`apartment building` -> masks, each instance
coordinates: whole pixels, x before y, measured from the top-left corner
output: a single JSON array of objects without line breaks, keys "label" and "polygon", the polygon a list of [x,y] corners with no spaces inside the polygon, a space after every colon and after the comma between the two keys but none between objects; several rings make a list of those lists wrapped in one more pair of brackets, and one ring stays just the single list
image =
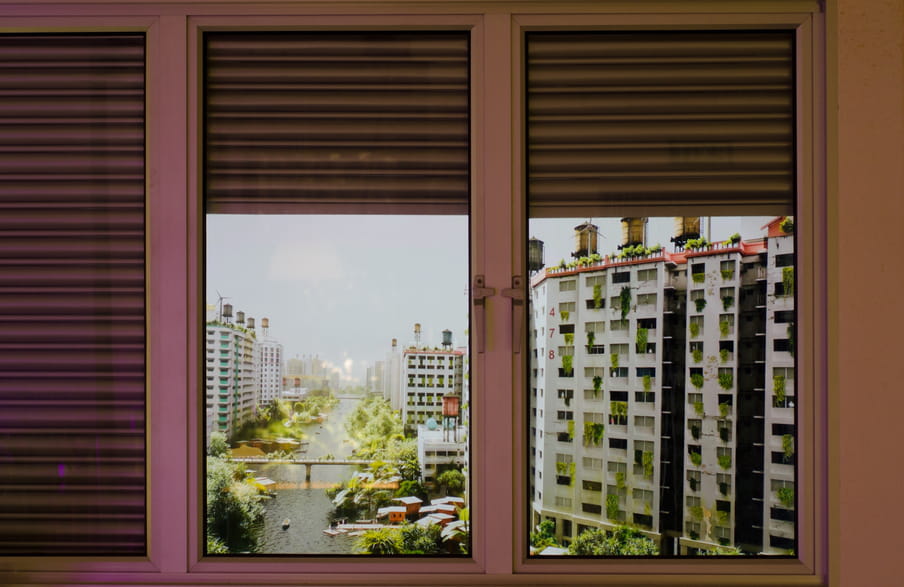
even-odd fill
[{"label": "apartment building", "polygon": [[442,418],[442,397],[450,393],[461,397],[463,389],[464,362],[465,350],[446,348],[442,349],[408,348],[402,351],[401,362],[402,375],[400,383],[401,387],[401,402],[402,420],[407,430],[414,431],[418,425],[425,424],[430,417],[439,422]]},{"label": "apartment building", "polygon": [[256,334],[253,328],[247,328],[241,324],[231,322],[231,316],[224,316],[218,320],[208,321],[206,327],[206,359],[205,366],[207,422],[207,439],[213,431],[224,432],[228,437],[240,426],[255,416],[260,378],[255,367],[255,350]]},{"label": "apartment building", "polygon": [[255,367],[259,377],[257,405],[262,406],[280,398],[283,387],[283,379],[285,375],[284,350],[281,343],[270,335],[268,318],[263,318],[261,322],[262,332],[255,342],[254,346],[255,360]]},{"label": "apartment building", "polygon": [[[790,269],[793,284],[793,234],[779,217],[764,238],[705,244],[679,232],[675,250],[637,248],[644,238],[625,234],[623,254],[607,258],[578,250],[576,262],[537,273],[531,284],[532,355],[530,401],[531,500],[534,522],[554,518],[558,537],[565,543],[585,529],[632,525],[658,542],[663,553],[684,554],[735,544],[745,551],[783,553],[794,546],[793,502],[788,508],[788,490],[777,489],[793,484],[793,401],[788,392],[793,384],[793,295],[784,293]],[[766,382],[783,382],[785,393],[778,401],[765,389]]]}]

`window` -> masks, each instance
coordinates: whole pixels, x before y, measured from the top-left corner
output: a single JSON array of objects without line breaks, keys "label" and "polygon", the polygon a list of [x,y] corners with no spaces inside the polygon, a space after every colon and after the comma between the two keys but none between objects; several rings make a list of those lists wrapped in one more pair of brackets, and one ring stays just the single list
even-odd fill
[{"label": "window", "polygon": [[[197,350],[198,345],[178,342],[186,338],[197,338],[199,333],[194,331],[189,337],[185,336],[185,331],[174,325],[181,323],[191,324],[193,329],[196,324],[202,324],[203,317],[198,309],[185,310],[185,299],[193,300],[199,298],[199,285],[189,285],[185,281],[198,279],[198,270],[204,263],[193,249],[200,246],[192,231],[197,231],[198,219],[195,210],[199,209],[197,197],[189,195],[186,200],[186,193],[191,193],[201,181],[202,169],[197,161],[197,153],[201,151],[198,137],[195,137],[198,105],[190,100],[186,104],[182,96],[190,92],[186,90],[186,86],[193,91],[199,86],[198,71],[195,71],[195,64],[199,62],[195,43],[191,42],[204,36],[204,31],[254,27],[271,29],[273,28],[304,28],[304,29],[326,26],[332,31],[343,28],[342,21],[337,24],[337,18],[321,18],[320,16],[312,18],[306,13],[304,18],[289,14],[288,18],[283,18],[282,13],[301,13],[299,6],[291,2],[281,2],[276,10],[260,9],[250,5],[242,7],[242,18],[214,17],[219,9],[213,5],[205,7],[205,11],[197,12],[188,9],[176,2],[169,3],[167,7],[167,18],[162,23],[154,21],[154,36],[149,37],[147,46],[153,52],[154,58],[149,60],[152,67],[148,77],[153,91],[148,94],[149,108],[156,116],[151,118],[156,121],[152,130],[157,134],[148,143],[155,150],[147,156],[152,173],[149,173],[149,207],[155,210],[161,193],[167,195],[165,209],[169,214],[174,214],[166,223],[161,222],[165,216],[162,216],[156,211],[155,222],[148,223],[152,230],[147,240],[157,248],[163,240],[172,240],[160,247],[169,253],[161,254],[160,249],[154,251],[154,262],[149,269],[150,288],[149,306],[164,308],[171,315],[157,323],[158,314],[149,336],[152,350],[148,355],[152,363],[152,377],[150,379],[147,397],[151,398],[150,411],[152,420],[156,418],[155,426],[163,424],[157,402],[164,401],[170,410],[185,414],[184,418],[177,418],[172,430],[172,439],[161,439],[159,434],[148,439],[153,444],[151,454],[158,455],[154,461],[148,461],[148,471],[153,480],[159,466],[159,455],[167,454],[172,459],[172,469],[180,471],[195,471],[197,455],[190,458],[181,453],[195,454],[191,451],[202,450],[199,448],[204,443],[198,440],[205,435],[203,433],[198,434],[199,427],[203,429],[204,412],[203,408],[195,406],[195,396],[200,390],[196,381],[190,391],[186,389],[189,384],[178,382],[179,377],[185,381],[194,381],[193,372],[202,371],[198,379],[203,383],[203,374],[207,369],[199,366],[186,367],[188,359]],[[217,582],[228,580],[225,569],[232,565],[242,573],[246,561],[236,560],[239,557],[217,560],[202,557],[200,561],[196,553],[204,549],[203,536],[199,538],[197,531],[193,526],[194,519],[186,523],[185,514],[197,518],[197,512],[203,512],[203,498],[199,496],[201,492],[186,492],[183,486],[187,480],[177,479],[172,473],[154,481],[153,511],[155,512],[153,532],[156,538],[149,535],[148,549],[155,555],[148,567],[168,569],[169,580],[187,584],[194,582],[189,569],[194,569],[205,577],[205,580]],[[521,103],[517,90],[509,93],[511,100],[500,108],[498,103],[490,102],[488,107],[487,101],[494,93],[499,93],[498,88],[489,91],[484,87],[488,78],[496,80],[497,85],[507,85],[507,80],[515,78],[519,83],[514,86],[520,90],[522,81],[516,67],[516,71],[497,75],[500,63],[509,64],[517,61],[518,55],[513,59],[507,52],[510,46],[517,48],[523,42],[523,30],[519,24],[522,22],[531,22],[532,15],[527,15],[525,20],[510,18],[504,6],[502,12],[507,27],[511,28],[513,43],[508,43],[508,38],[499,36],[498,23],[494,23],[492,18],[483,19],[484,9],[478,3],[466,12],[474,12],[465,16],[458,15],[463,11],[452,13],[446,11],[442,18],[429,17],[429,12],[432,10],[428,5],[422,11],[428,14],[428,17],[419,16],[414,24],[407,24],[402,28],[418,28],[422,30],[463,30],[473,26],[478,28],[469,49],[475,62],[481,64],[470,72],[472,88],[469,97],[475,107],[475,112],[488,112],[492,115],[486,117],[507,119],[508,124],[513,123],[508,108],[510,103]],[[498,274],[490,274],[499,270],[492,267],[493,263],[484,262],[484,250],[473,250],[471,255],[463,251],[464,257],[470,256],[473,262],[472,272],[475,276],[485,272],[489,278],[486,283],[496,289],[496,294],[485,299],[489,311],[487,329],[481,332],[476,322],[468,325],[474,335],[468,343],[473,354],[468,358],[482,361],[481,369],[474,369],[471,375],[478,380],[484,373],[502,373],[500,381],[493,387],[492,392],[481,395],[474,393],[473,409],[477,409],[488,401],[486,398],[491,397],[494,410],[482,414],[486,417],[510,400],[517,403],[523,400],[518,389],[508,384],[510,375],[506,370],[499,370],[498,359],[502,354],[512,359],[508,352],[512,344],[508,341],[508,332],[500,332],[500,325],[494,322],[503,313],[507,314],[508,306],[505,306],[504,311],[501,309],[501,302],[509,303],[501,295],[502,287],[508,287],[508,275],[506,275],[504,280]],[[483,213],[485,202],[518,202],[518,194],[499,195],[507,190],[487,189],[493,186],[492,177],[517,178],[525,184],[535,181],[526,169],[521,173],[521,168],[514,169],[506,161],[490,161],[491,154],[527,151],[527,144],[514,145],[498,144],[514,137],[514,143],[520,141],[517,130],[513,135],[503,129],[501,134],[498,125],[494,126],[482,118],[472,118],[468,124],[471,128],[480,129],[480,138],[476,137],[469,147],[468,159],[475,163],[470,170],[469,183],[480,187],[481,193],[471,194],[473,205]],[[503,557],[506,563],[516,561],[513,566],[531,566],[521,562],[527,549],[521,542],[526,541],[526,534],[536,522],[530,513],[516,512],[514,525],[503,524],[503,530],[477,517],[478,513],[493,515],[492,512],[502,510],[497,507],[500,499],[511,499],[512,496],[492,496],[482,502],[480,507],[485,509],[474,509],[474,523],[482,528],[489,528],[484,535],[489,542],[502,544],[505,540],[497,540],[506,532],[510,535],[512,526],[521,531],[522,525],[518,525],[523,518],[527,521],[523,525],[525,537],[520,542],[508,540],[516,544],[517,556]],[[675,349],[668,348],[672,343],[684,341],[687,337],[687,322],[679,322],[683,331],[676,337],[669,336],[668,330],[674,326],[663,316],[658,316],[657,357],[642,357],[652,362],[643,366],[660,368],[662,382],[662,403],[671,403],[667,408],[674,409],[674,402],[682,402],[683,399],[677,390],[681,389],[679,382],[666,377],[657,361],[675,359]],[[618,300],[618,305],[596,310],[599,320],[619,320],[625,298],[620,296],[621,287],[631,285],[629,310],[627,320],[630,323],[626,332],[622,332],[622,341],[635,345],[635,326],[636,326],[638,307],[647,305],[644,303],[646,293],[638,294],[638,286],[651,287],[649,283],[643,285],[647,279],[642,278],[642,271],[637,271],[637,280],[632,282],[619,283],[605,297],[614,296]],[[264,582],[272,580],[268,578],[270,568],[282,573],[295,573],[298,568],[303,568],[304,572],[324,573],[333,572],[342,565],[323,561],[300,562],[286,559],[269,559],[266,565],[268,570],[256,571],[261,573],[261,580]],[[369,16],[352,19],[354,26],[349,28],[366,28],[369,31],[382,28],[399,28],[398,6],[390,16],[381,14],[386,8],[376,3],[368,7]],[[424,267],[415,266],[409,255],[416,248],[429,248],[431,245],[424,242],[411,243],[410,248],[400,251],[397,256],[385,259],[373,268],[388,272],[400,271],[421,274]],[[428,387],[429,375],[426,377],[419,376],[411,379],[422,386],[421,391],[436,392],[432,396],[428,394],[418,394],[418,401],[429,404],[441,396],[437,392],[439,386],[439,363],[432,363],[434,369],[427,371],[427,365],[431,364],[425,361],[422,368],[428,373],[433,372],[433,387]],[[658,507],[654,508],[652,514],[646,514],[641,510],[620,508],[632,514],[626,518],[624,512],[618,518],[650,528],[651,533],[660,531]],[[522,435],[517,432],[522,425],[518,418],[511,418],[514,422],[499,422],[499,430],[489,430],[489,438],[496,440],[503,438],[503,442],[515,442],[517,447]],[[592,356],[590,353],[582,355],[580,348],[585,344],[584,340],[576,340],[577,353],[575,353],[575,370],[587,365],[599,366],[606,370],[611,366],[609,357]],[[676,166],[681,162],[709,156],[712,154],[705,151],[697,152],[692,150],[680,152],[680,140],[667,148],[665,155],[671,158]],[[420,562],[406,559],[396,563],[382,560],[371,563],[369,560],[366,567],[369,573],[371,568],[380,567],[378,571],[389,569],[403,569],[407,564],[416,569],[426,568]],[[538,485],[532,493],[538,503],[545,503],[544,499],[559,498],[558,506],[575,508],[580,499],[576,499],[570,505],[564,500],[568,499]],[[704,19],[701,15],[685,14],[684,19],[676,19],[680,26],[692,29],[703,21],[707,29],[718,28],[720,19]],[[661,266],[655,269],[652,277],[672,288],[662,294],[668,299],[668,293],[674,291],[675,283],[680,285],[681,280],[690,281],[687,275],[682,275],[678,281]],[[514,463],[499,463],[499,471],[492,467],[488,474],[493,478],[498,474],[503,479],[518,478],[517,475],[511,475],[512,467],[518,468],[518,459],[513,459]],[[349,282],[344,284],[357,291],[357,298],[354,303],[360,305],[370,304],[368,284]],[[622,388],[631,399],[638,402],[638,394],[652,397],[652,392],[639,391],[642,383],[630,378]],[[496,212],[490,213],[487,217],[480,216],[480,223],[486,222],[512,241],[509,227],[493,216]],[[409,320],[399,335],[400,352],[414,338],[411,329],[415,320]],[[257,113],[267,116],[257,117],[248,115],[237,126],[249,129],[259,124],[261,119],[268,119],[271,112],[258,110]],[[436,569],[444,573],[451,573],[450,577],[461,579],[465,574],[460,573],[460,568],[468,568],[473,576],[471,567],[455,567],[445,562],[436,565]],[[277,182],[287,173],[294,173],[294,165],[283,165],[282,167],[271,167],[266,172]],[[775,28],[780,30],[788,26],[787,24],[775,24],[779,22],[791,22],[792,18],[782,21],[781,18],[771,17],[768,27],[760,23],[750,24],[751,29]],[[637,7],[638,15],[631,28],[647,33],[644,28],[647,27],[643,13],[649,10],[647,6]],[[131,582],[129,574],[132,568],[137,568],[135,562],[116,563],[116,567],[124,570],[116,579]],[[731,19],[732,36],[748,19],[757,20],[745,12]],[[305,389],[304,375],[286,375],[290,389]],[[589,15],[591,18],[585,20],[571,17],[585,28],[602,27],[598,15]],[[622,363],[619,367],[628,372],[638,364],[632,363],[634,352],[626,352],[620,356]],[[488,60],[489,50],[497,51],[487,42],[494,39],[503,39],[500,46],[504,49],[497,59]],[[601,250],[605,246],[612,246],[613,251],[617,242],[611,238],[595,250],[589,250],[586,256],[605,255],[612,251]],[[481,551],[480,561],[488,561],[493,568],[498,568],[498,557],[495,552]],[[376,363],[368,366],[372,369],[368,378],[372,378],[374,385],[386,376],[386,365],[381,375]],[[540,378],[543,378],[543,366],[551,378],[557,370],[554,363],[538,364],[536,370]],[[626,199],[642,199],[659,190],[653,188],[649,193],[637,193],[627,188],[624,192]],[[472,278],[468,282],[455,285],[455,291],[460,294],[464,290],[479,291]],[[546,569],[562,562],[556,560],[529,561],[530,564],[535,564],[534,568]],[[469,227],[478,243],[485,237],[482,226],[475,222]],[[574,216],[585,216],[587,219],[603,217],[597,210],[576,210]],[[543,417],[545,401],[556,401],[555,394],[547,394],[546,400],[533,405],[536,410]],[[171,506],[160,497],[161,486],[168,485],[173,488],[161,494],[169,498],[176,494],[176,499]],[[257,322],[255,330],[261,335],[261,319],[268,311],[267,309],[254,311]],[[539,389],[546,385],[546,388],[556,389],[556,385],[549,380],[541,379],[534,384]],[[80,571],[71,576],[74,582],[87,582],[93,579],[86,578],[86,574]],[[602,471],[604,458],[590,460],[594,471]],[[455,382],[467,381],[468,372],[464,368],[454,377]],[[531,155],[531,161],[539,165],[541,174],[545,165],[548,170],[551,167],[539,160],[536,153]],[[618,30],[621,16],[610,23],[605,24],[605,30]],[[681,522],[677,522],[677,527],[668,529],[676,538],[684,531]],[[590,561],[596,566],[587,566],[594,571],[605,568],[606,561]],[[155,15],[156,5],[150,4],[142,8],[140,12]],[[519,212],[514,213],[514,232],[521,232]],[[536,356],[539,362],[548,356],[548,349],[556,346],[545,344],[543,348],[547,349]],[[811,214],[808,211],[799,212],[801,225],[810,220]],[[584,276],[579,269],[571,274],[574,275],[571,279],[580,284]],[[542,306],[544,319],[549,320],[548,313],[551,308],[559,309],[556,305]],[[141,581],[153,582],[151,572],[143,571]],[[485,381],[472,381],[475,389],[485,390]],[[580,302],[585,292],[582,292],[575,310],[576,313],[582,313],[584,304]],[[178,245],[177,243],[188,243],[188,265],[183,264],[186,247]],[[66,6],[69,13],[79,13],[79,8],[71,3]],[[240,298],[233,301],[237,308],[243,307],[251,313]],[[482,458],[486,448],[476,448],[475,458]],[[670,209],[667,206],[660,208],[668,211],[664,215],[683,212],[678,209]],[[349,10],[348,6],[339,6],[331,12],[342,13]],[[167,536],[167,548],[160,548],[160,536]],[[545,290],[547,295],[554,295],[556,287],[551,284]],[[443,389],[454,379],[448,374],[443,379]],[[814,44],[802,40],[796,44],[807,49]],[[283,323],[273,318],[273,330],[283,327]],[[476,437],[482,436],[485,441],[487,432],[484,429],[474,432]],[[803,384],[809,380],[809,372],[801,370]],[[604,405],[597,408],[598,411],[608,413],[608,403],[603,402]],[[500,583],[509,581],[509,577],[504,572],[500,574]],[[228,171],[238,171],[237,169],[230,170],[222,159],[217,164]],[[516,265],[520,254],[516,249],[511,256]],[[374,357],[373,362],[386,361],[382,353]],[[230,105],[236,109],[244,108],[240,100]],[[91,9],[97,14],[108,12],[103,7]],[[222,374],[229,381],[234,381],[232,372]],[[531,426],[526,415],[523,424],[525,430]],[[314,202],[312,206],[328,207],[325,202]],[[604,12],[606,7],[595,7],[591,12]],[[234,267],[237,273],[245,272],[247,267]],[[802,319],[802,328],[810,329],[811,325]],[[19,3],[20,7],[16,10],[29,11],[25,4]],[[276,135],[284,130],[271,124]],[[160,343],[169,338],[171,349]],[[617,480],[614,477],[605,479],[614,486]],[[621,217],[617,212],[608,214],[617,220]],[[113,25],[105,23],[104,28],[118,26],[115,18]],[[511,217],[507,208],[502,215],[505,219]],[[529,394],[524,393],[523,402],[530,402]],[[709,417],[713,415],[713,406],[707,406]],[[0,582],[9,577],[0,571]],[[326,173],[331,164],[318,168]],[[374,13],[381,13],[372,22],[369,19]],[[479,355],[480,348],[487,350],[486,356]],[[227,395],[228,399],[235,399],[231,389]],[[601,284],[606,284],[604,275],[599,275]],[[586,382],[580,382],[579,388],[590,386]],[[652,404],[644,407],[648,412],[654,409]],[[428,477],[436,481],[438,471]],[[340,577],[336,582],[341,583],[350,579]],[[609,173],[605,166],[600,167],[600,172]],[[387,337],[385,344],[387,351],[391,348]],[[292,356],[287,347],[284,358]],[[573,401],[580,403],[584,398],[575,397]],[[488,335],[481,341],[477,333]],[[555,438],[555,435],[547,430],[547,437]],[[560,487],[565,492],[573,490],[570,487]],[[581,324],[576,322],[576,330],[580,333]],[[765,386],[768,391],[771,387],[768,378]],[[651,516],[653,519],[639,518],[634,516]],[[575,460],[584,453],[575,452]],[[187,531],[176,527],[181,525],[189,528]],[[429,243],[443,240],[438,236]],[[683,446],[673,451],[679,455]],[[105,562],[93,563],[102,568]],[[514,357],[516,364],[524,358]],[[512,426],[516,429],[516,434],[510,434]],[[309,12],[313,9],[305,5],[304,10]],[[521,163],[516,157],[515,166],[518,167]],[[161,55],[161,47],[165,45],[165,53]],[[486,478],[480,479],[477,485],[484,483]],[[162,70],[168,69],[175,64],[172,72]],[[143,421],[134,421],[142,428]],[[163,188],[157,186],[158,181],[163,182]],[[541,514],[536,521],[547,518]],[[123,13],[131,12],[131,8],[122,10]],[[690,360],[684,357],[677,357],[681,361]],[[423,333],[424,340],[429,339],[426,332]],[[508,369],[517,375],[518,369]],[[529,379],[529,372],[525,371],[524,377]],[[559,9],[549,6],[546,11]],[[676,429],[680,432],[682,430],[679,422]],[[408,382],[407,378],[401,378],[403,384]],[[704,567],[706,560],[697,563]],[[534,454],[541,455],[544,451],[539,450]],[[588,522],[583,526],[597,526]],[[191,19],[186,19],[186,14],[191,13]],[[129,30],[134,30],[134,24],[129,25]],[[161,101],[168,105],[164,108],[161,107]],[[230,296],[231,292],[223,292],[223,295]],[[627,274],[628,271],[618,271],[617,273]],[[174,175],[171,168],[176,167],[176,173]],[[493,236],[488,245],[493,246]],[[545,413],[553,414],[547,407]],[[632,417],[647,412],[637,412]],[[630,487],[632,492],[640,487]],[[467,560],[461,561],[462,565],[469,563]],[[187,71],[181,64],[188,64]],[[179,488],[182,488],[181,493],[188,495],[180,496]],[[171,520],[178,518],[178,525]],[[525,330],[529,330],[529,325],[525,323]],[[707,336],[706,341],[709,342],[713,338]],[[529,352],[523,354],[529,360]],[[605,449],[599,449],[602,457]],[[293,519],[292,527],[298,526]],[[236,146],[236,151],[240,151],[242,147]],[[806,107],[797,110],[806,112]],[[257,406],[248,406],[253,411]],[[323,67],[323,71],[329,71],[328,67]],[[169,226],[165,232],[161,227]],[[172,551],[178,551],[178,555],[173,555]],[[805,258],[810,252],[802,253]],[[612,275],[613,272],[606,272],[605,275]],[[808,339],[814,339],[808,332]],[[543,448],[538,442],[536,448]],[[476,485],[474,491],[481,491]],[[344,259],[340,258],[339,268]],[[792,19],[802,19],[796,15]],[[183,177],[187,171],[189,178]],[[709,193],[705,189],[699,193]],[[587,299],[592,295],[587,291]],[[426,320],[420,316],[416,320]],[[359,573],[357,579],[365,575]],[[163,130],[157,127],[160,122]],[[575,481],[583,480],[576,476]],[[608,390],[608,381],[604,381]],[[700,533],[699,524],[696,533]],[[687,536],[687,539],[693,538],[693,535]],[[646,572],[639,566],[640,572]],[[680,7],[677,12],[684,12]],[[450,246],[443,241],[443,246]],[[549,469],[545,470],[548,478]],[[564,523],[562,516],[557,516]],[[792,540],[792,547],[797,543]],[[51,6],[50,11],[57,9]],[[554,24],[560,21],[553,19]],[[771,159],[772,155],[763,158]],[[76,19],[77,24],[83,22]],[[464,333],[456,333],[457,337]],[[236,234],[242,234],[241,229]],[[171,239],[161,237],[171,236]],[[581,361],[596,361],[583,363]],[[515,492],[521,488],[515,487]],[[558,304],[560,300],[556,300],[555,304]],[[671,385],[677,383],[679,387]],[[198,499],[202,505],[198,506]],[[627,210],[630,215],[633,211]],[[524,306],[529,304],[526,300]],[[317,469],[314,468],[315,477]],[[187,44],[186,37],[190,40]],[[520,124],[515,124],[520,129]],[[806,407],[806,402],[801,402]],[[546,454],[551,454],[547,449]],[[153,20],[153,16],[147,18]],[[800,11],[799,7],[794,10]],[[714,349],[710,348],[712,354]]]},{"label": "window", "polygon": [[559,283],[559,291],[564,292],[571,291],[575,291],[576,287],[576,280],[566,280]]}]

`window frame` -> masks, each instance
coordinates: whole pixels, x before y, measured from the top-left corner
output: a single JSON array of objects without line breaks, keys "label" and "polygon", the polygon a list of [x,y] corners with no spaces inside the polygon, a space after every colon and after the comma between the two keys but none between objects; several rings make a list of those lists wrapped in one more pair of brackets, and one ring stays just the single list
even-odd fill
[{"label": "window frame", "polygon": [[[125,0],[116,5],[37,2],[8,4],[0,29],[74,32],[94,30],[141,31],[147,35],[147,152],[148,426],[148,557],[107,558],[0,557],[0,582],[31,583],[121,583],[244,584],[263,575],[268,584],[393,582],[424,585],[470,582],[561,584],[563,575],[576,584],[627,584],[648,581],[651,574],[671,576],[677,585],[688,575],[707,575],[709,581],[736,581],[736,575],[754,575],[753,583],[823,584],[827,574],[826,365],[827,268],[824,143],[823,77],[823,16],[816,2],[745,3],[714,14],[711,2],[670,6],[604,6],[591,2],[568,9],[548,6],[511,2],[511,8],[425,0],[407,15],[394,4],[336,5],[325,15],[322,6],[305,0],[279,1],[263,6],[197,1],[154,4]],[[505,390],[475,399],[473,438],[484,447],[475,451],[473,507],[475,522],[472,560],[381,560],[354,558],[214,560],[201,555],[203,395],[198,387],[203,380],[202,287],[201,263],[200,34],[204,29],[463,27],[472,30],[472,149],[471,268],[498,292],[511,286],[511,275],[526,275],[526,223],[523,162],[522,43],[523,31],[622,28],[749,28],[758,26],[798,29],[797,205],[798,225],[798,296],[813,303],[798,307],[799,349],[797,395],[806,398],[798,421],[801,452],[798,480],[799,560],[573,560],[561,561],[528,559],[525,546],[529,527],[526,487],[529,436],[525,421],[526,352],[521,344],[509,342],[514,320],[502,295],[490,297],[484,353],[472,350],[472,379],[476,388]],[[185,416],[173,420],[173,406],[185,406]],[[494,226],[509,227],[493,237],[487,235]]]}]

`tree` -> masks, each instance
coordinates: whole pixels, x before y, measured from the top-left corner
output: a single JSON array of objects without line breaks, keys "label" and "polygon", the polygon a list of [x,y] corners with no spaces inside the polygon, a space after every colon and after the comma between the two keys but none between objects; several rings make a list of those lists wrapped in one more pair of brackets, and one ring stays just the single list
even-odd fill
[{"label": "tree", "polygon": [[235,464],[218,457],[207,457],[207,505],[206,516],[208,540],[219,541],[228,552],[254,552],[257,548],[263,521],[264,508],[255,488],[244,481],[245,475],[244,466]]},{"label": "tree", "polygon": [[442,527],[438,525],[421,526],[414,524],[404,524],[399,530],[402,550],[402,554],[437,554],[441,552],[443,547],[442,534]]},{"label": "tree", "polygon": [[625,526],[620,526],[610,533],[600,529],[592,529],[584,531],[573,540],[568,550],[569,554],[584,556],[629,556],[658,555],[659,551],[655,543],[638,531]]},{"label": "tree", "polygon": [[355,548],[357,552],[365,554],[380,555],[393,555],[402,553],[402,546],[401,535],[398,529],[389,527],[379,528],[380,529],[369,530],[359,537],[355,544]]},{"label": "tree", "polygon": [[530,534],[530,545],[536,548],[541,549],[547,546],[553,546],[557,545],[555,534],[555,522],[551,520],[542,520],[537,526],[535,531]]},{"label": "tree", "polygon": [[427,492],[425,487],[417,480],[404,480],[399,483],[399,486],[395,493],[396,498],[397,497],[415,496],[426,501],[427,497]]},{"label": "tree", "polygon": [[227,455],[230,448],[225,434],[219,431],[211,432],[207,453],[209,456],[216,457],[224,457]]},{"label": "tree", "polygon": [[447,494],[460,495],[464,488],[465,484],[465,478],[461,471],[457,469],[450,469],[437,476],[437,483],[443,488],[444,488]]}]

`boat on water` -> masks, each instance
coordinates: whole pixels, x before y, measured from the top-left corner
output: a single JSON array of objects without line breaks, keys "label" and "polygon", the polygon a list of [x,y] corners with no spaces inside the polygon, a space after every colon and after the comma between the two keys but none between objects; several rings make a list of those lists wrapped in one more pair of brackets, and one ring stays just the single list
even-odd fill
[{"label": "boat on water", "polygon": [[290,526],[291,522],[289,518],[285,518],[282,523],[282,528],[283,530],[287,530]]}]

